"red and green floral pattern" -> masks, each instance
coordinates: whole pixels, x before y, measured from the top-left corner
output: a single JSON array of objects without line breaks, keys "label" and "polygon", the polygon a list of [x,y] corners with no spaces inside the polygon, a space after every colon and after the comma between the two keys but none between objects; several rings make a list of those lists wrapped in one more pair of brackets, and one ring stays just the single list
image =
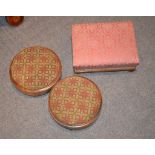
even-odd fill
[{"label": "red and green floral pattern", "polygon": [[59,81],[56,85],[52,90],[50,94],[49,101],[49,105],[50,111],[53,117],[60,123],[65,125],[65,126],[69,125],[70,126],[83,126],[87,124],[92,123],[95,119],[100,109],[101,105],[101,95],[99,90],[95,84],[89,80],[85,78],[77,76],[72,76],[74,77],[69,77],[64,79],[64,80]]},{"label": "red and green floral pattern", "polygon": [[26,48],[16,55],[13,60],[11,66],[11,76],[12,78],[16,83],[24,88],[31,90],[36,90],[44,88],[48,86],[59,76],[60,72],[60,63],[58,58],[54,52],[53,52],[49,49],[42,47],[36,46],[34,47]]}]

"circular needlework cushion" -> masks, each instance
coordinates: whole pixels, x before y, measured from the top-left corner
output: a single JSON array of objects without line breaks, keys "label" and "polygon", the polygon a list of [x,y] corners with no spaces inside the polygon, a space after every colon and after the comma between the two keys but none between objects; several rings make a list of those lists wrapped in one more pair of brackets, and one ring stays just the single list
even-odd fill
[{"label": "circular needlework cushion", "polygon": [[71,76],[73,77],[68,77],[62,80],[61,80],[54,86],[49,95],[49,110],[51,115],[57,123],[67,128],[73,129],[86,127],[88,126],[95,121],[101,108],[102,100],[101,94],[99,89],[98,88],[95,83],[86,78],[78,76]]},{"label": "circular needlework cushion", "polygon": [[34,96],[41,95],[49,91],[56,82],[60,79],[61,75],[61,63],[57,55],[51,50],[47,48],[36,46],[33,47],[25,48],[14,57],[10,66],[10,78],[11,80],[19,90],[28,95]]}]

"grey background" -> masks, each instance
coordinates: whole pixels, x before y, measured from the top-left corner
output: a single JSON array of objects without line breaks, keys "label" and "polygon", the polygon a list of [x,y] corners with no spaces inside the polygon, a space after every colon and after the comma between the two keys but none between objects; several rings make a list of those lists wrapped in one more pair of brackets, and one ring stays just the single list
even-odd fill
[{"label": "grey background", "polygon": [[[0,18],[0,75],[0,138],[155,138],[155,17],[25,17],[24,23],[18,27],[7,26],[1,16]],[[48,100],[48,94],[38,97],[31,97],[24,95],[14,88],[9,78],[9,67],[11,60],[18,51],[23,48],[35,45],[41,45],[53,49],[59,56],[63,65],[62,78],[73,75],[72,60],[71,31],[71,25],[77,23],[107,22],[114,21],[125,21],[128,20],[132,20],[134,24],[140,60],[140,64],[135,72],[84,73],[79,75],[92,79],[99,87],[103,96],[103,104],[99,118],[93,125],[85,129],[71,131],[60,126],[53,120],[51,118],[49,113],[47,104]]]}]

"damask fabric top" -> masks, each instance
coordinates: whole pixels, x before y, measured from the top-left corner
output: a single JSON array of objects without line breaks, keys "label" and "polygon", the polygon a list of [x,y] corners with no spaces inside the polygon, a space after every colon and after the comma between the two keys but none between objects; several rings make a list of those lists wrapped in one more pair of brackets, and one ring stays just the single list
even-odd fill
[{"label": "damask fabric top", "polygon": [[112,68],[115,67],[135,67],[139,64],[139,60],[137,52],[136,42],[135,37],[134,30],[132,22],[128,21],[126,22],[116,22],[88,24],[76,24],[72,26],[72,33],[73,55],[73,67],[85,68],[98,67]]},{"label": "damask fabric top", "polygon": [[65,127],[70,128],[80,128],[85,127],[89,125],[94,122],[100,110],[102,102],[102,99],[100,91],[97,86],[93,82],[86,78],[77,76],[71,76],[73,77],[68,77],[58,82],[51,91],[49,95],[49,110],[52,116],[56,121],[56,122]]},{"label": "damask fabric top", "polygon": [[27,94],[33,96],[43,94],[47,91],[60,79],[61,73],[61,64],[59,59],[57,55],[51,50],[47,48],[36,46],[35,47],[31,47],[27,48],[24,49],[15,56],[12,61],[10,68],[10,76],[12,81],[18,89]]}]

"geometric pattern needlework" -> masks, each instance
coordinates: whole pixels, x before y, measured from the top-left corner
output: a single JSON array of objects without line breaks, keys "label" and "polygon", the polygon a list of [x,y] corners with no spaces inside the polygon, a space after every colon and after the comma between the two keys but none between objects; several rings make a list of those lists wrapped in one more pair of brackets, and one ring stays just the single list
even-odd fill
[{"label": "geometric pattern needlework", "polygon": [[24,88],[31,90],[36,90],[44,88],[51,84],[53,80],[55,80],[59,74],[60,70],[60,63],[57,56],[49,49],[42,47],[36,46],[34,47],[26,48],[24,49],[15,56],[12,62],[11,67],[11,75],[14,81]]},{"label": "geometric pattern needlework", "polygon": [[68,125],[74,126],[75,125],[82,125],[93,122],[97,115],[100,109],[101,103],[101,95],[99,90],[95,84],[89,80],[88,79],[77,76],[74,76],[66,78],[63,80],[59,81],[56,85],[52,90],[50,94],[49,101],[49,107],[52,114],[54,118],[63,124]]}]

